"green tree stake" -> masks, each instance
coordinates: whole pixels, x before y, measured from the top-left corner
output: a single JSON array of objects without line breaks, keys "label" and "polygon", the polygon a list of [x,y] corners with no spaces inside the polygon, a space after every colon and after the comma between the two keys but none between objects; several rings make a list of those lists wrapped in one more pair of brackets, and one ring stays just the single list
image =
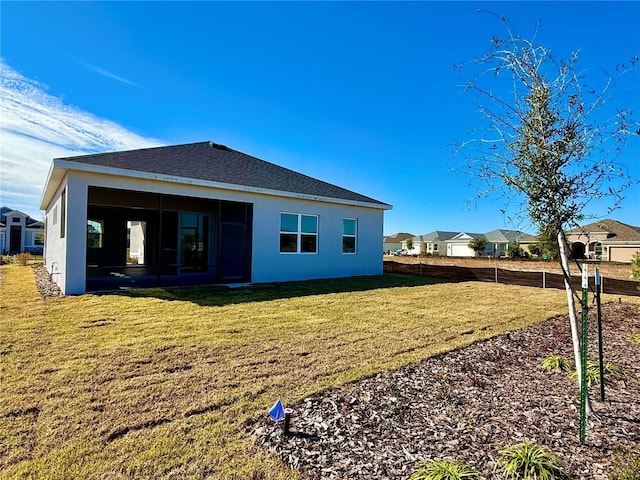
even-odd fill
[{"label": "green tree stake", "polygon": [[580,396],[580,444],[585,445],[586,429],[586,415],[587,389],[586,374],[587,356],[588,328],[588,267],[584,263],[582,273],[582,330],[581,349]]},{"label": "green tree stake", "polygon": [[601,286],[600,271],[598,267],[595,268],[595,286],[596,294],[597,316],[598,337],[599,355],[599,365],[600,387],[600,393],[601,401],[604,402],[605,398],[604,366],[602,332],[601,296]]}]

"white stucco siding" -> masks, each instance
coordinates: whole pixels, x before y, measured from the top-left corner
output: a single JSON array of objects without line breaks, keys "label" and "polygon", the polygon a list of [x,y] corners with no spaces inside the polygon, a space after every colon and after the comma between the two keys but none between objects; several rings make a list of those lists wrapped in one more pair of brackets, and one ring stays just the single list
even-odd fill
[{"label": "white stucco siding", "polygon": [[[60,194],[63,188],[67,188],[67,203],[74,206],[67,210],[67,234],[65,239],[58,238],[60,225],[52,226],[52,219],[48,218],[46,259],[49,271],[52,262],[66,265],[66,275],[58,283],[66,294],[84,293],[86,272],[86,224],[88,187],[92,186],[249,203],[253,205],[252,280],[255,283],[366,275],[382,275],[383,210],[374,208],[238,191],[179,183],[70,171],[47,211],[49,216],[55,204],[60,202]],[[285,212],[318,215],[318,254],[281,254],[279,250],[280,242],[280,212]],[[357,218],[357,254],[342,254],[342,218]],[[65,246],[71,254],[65,258]]]},{"label": "white stucco siding", "polygon": [[63,293],[67,293],[66,286],[66,252],[67,238],[60,235],[61,227],[61,211],[62,191],[67,188],[67,178],[66,176],[50,203],[46,208],[45,217],[46,226],[45,231],[45,241],[44,264],[48,272],[51,274],[54,281],[61,289]]},{"label": "white stucco siding", "polygon": [[[382,260],[383,216],[382,210],[276,197],[265,196],[255,201],[253,218],[254,222],[252,266],[252,279],[255,283],[366,275],[382,275],[383,264]],[[317,253],[280,253],[280,212],[318,215],[318,240]],[[357,219],[357,242],[355,254],[342,253],[342,221],[345,218]]]},{"label": "white stucco siding", "polygon": [[88,191],[86,182],[83,178],[79,178],[77,174],[71,173],[69,176],[67,186],[67,210],[66,231],[67,248],[66,269],[67,273],[65,293],[80,293],[85,291],[86,285],[86,262],[87,224],[87,205]]}]

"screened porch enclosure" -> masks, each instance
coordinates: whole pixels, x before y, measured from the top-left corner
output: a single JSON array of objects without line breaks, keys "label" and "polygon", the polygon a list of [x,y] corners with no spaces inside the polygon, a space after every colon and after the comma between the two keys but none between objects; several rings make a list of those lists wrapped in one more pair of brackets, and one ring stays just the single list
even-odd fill
[{"label": "screened porch enclosure", "polygon": [[252,204],[245,203],[95,187],[89,187],[87,213],[86,290],[91,291],[139,287],[248,282],[251,278]]}]

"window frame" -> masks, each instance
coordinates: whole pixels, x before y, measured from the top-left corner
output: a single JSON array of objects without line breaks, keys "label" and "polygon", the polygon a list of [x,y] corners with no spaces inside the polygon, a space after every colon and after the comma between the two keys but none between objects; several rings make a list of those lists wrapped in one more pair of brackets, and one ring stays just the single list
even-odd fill
[{"label": "window frame", "polygon": [[65,238],[66,234],[66,188],[61,191],[61,199],[60,203],[61,207],[60,212],[60,238]]},{"label": "window frame", "polygon": [[[342,220],[342,254],[353,255],[357,254],[358,250],[357,246],[358,228],[358,222],[357,218],[345,217]],[[345,250],[345,239],[353,237],[353,251]],[[353,221],[353,234],[345,232],[345,221]]]},{"label": "window frame", "polygon": [[[284,211],[280,213],[279,242],[279,253],[287,255],[293,254],[310,255],[317,255],[319,250],[318,240],[319,234],[319,215],[317,214],[290,212]],[[296,216],[296,230],[290,229],[283,230],[283,215]],[[295,236],[295,240],[296,246],[295,250],[283,250],[283,235],[291,236]],[[306,231],[303,227],[303,218],[311,218],[315,219],[314,232],[310,231]],[[305,237],[308,239],[313,236],[315,251],[303,251]]]}]

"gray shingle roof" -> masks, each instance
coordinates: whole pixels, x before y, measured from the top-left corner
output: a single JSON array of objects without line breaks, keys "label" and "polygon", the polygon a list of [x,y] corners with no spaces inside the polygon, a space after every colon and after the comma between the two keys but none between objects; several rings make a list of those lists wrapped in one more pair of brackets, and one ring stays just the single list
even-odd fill
[{"label": "gray shingle roof", "polygon": [[441,231],[435,231],[419,236],[419,241],[430,242],[444,241],[449,240],[456,236],[461,232]]},{"label": "gray shingle roof", "polygon": [[73,157],[58,159],[84,164],[172,176],[294,193],[313,196],[334,198],[344,200],[376,204],[386,208],[387,204],[371,198],[257,158],[211,142],[201,142],[189,144],[150,148]]},{"label": "gray shingle roof", "polygon": [[492,231],[485,234],[486,239],[490,242],[495,243],[505,243],[527,241],[531,241],[533,238],[533,236],[521,231],[517,230],[496,229]]}]

